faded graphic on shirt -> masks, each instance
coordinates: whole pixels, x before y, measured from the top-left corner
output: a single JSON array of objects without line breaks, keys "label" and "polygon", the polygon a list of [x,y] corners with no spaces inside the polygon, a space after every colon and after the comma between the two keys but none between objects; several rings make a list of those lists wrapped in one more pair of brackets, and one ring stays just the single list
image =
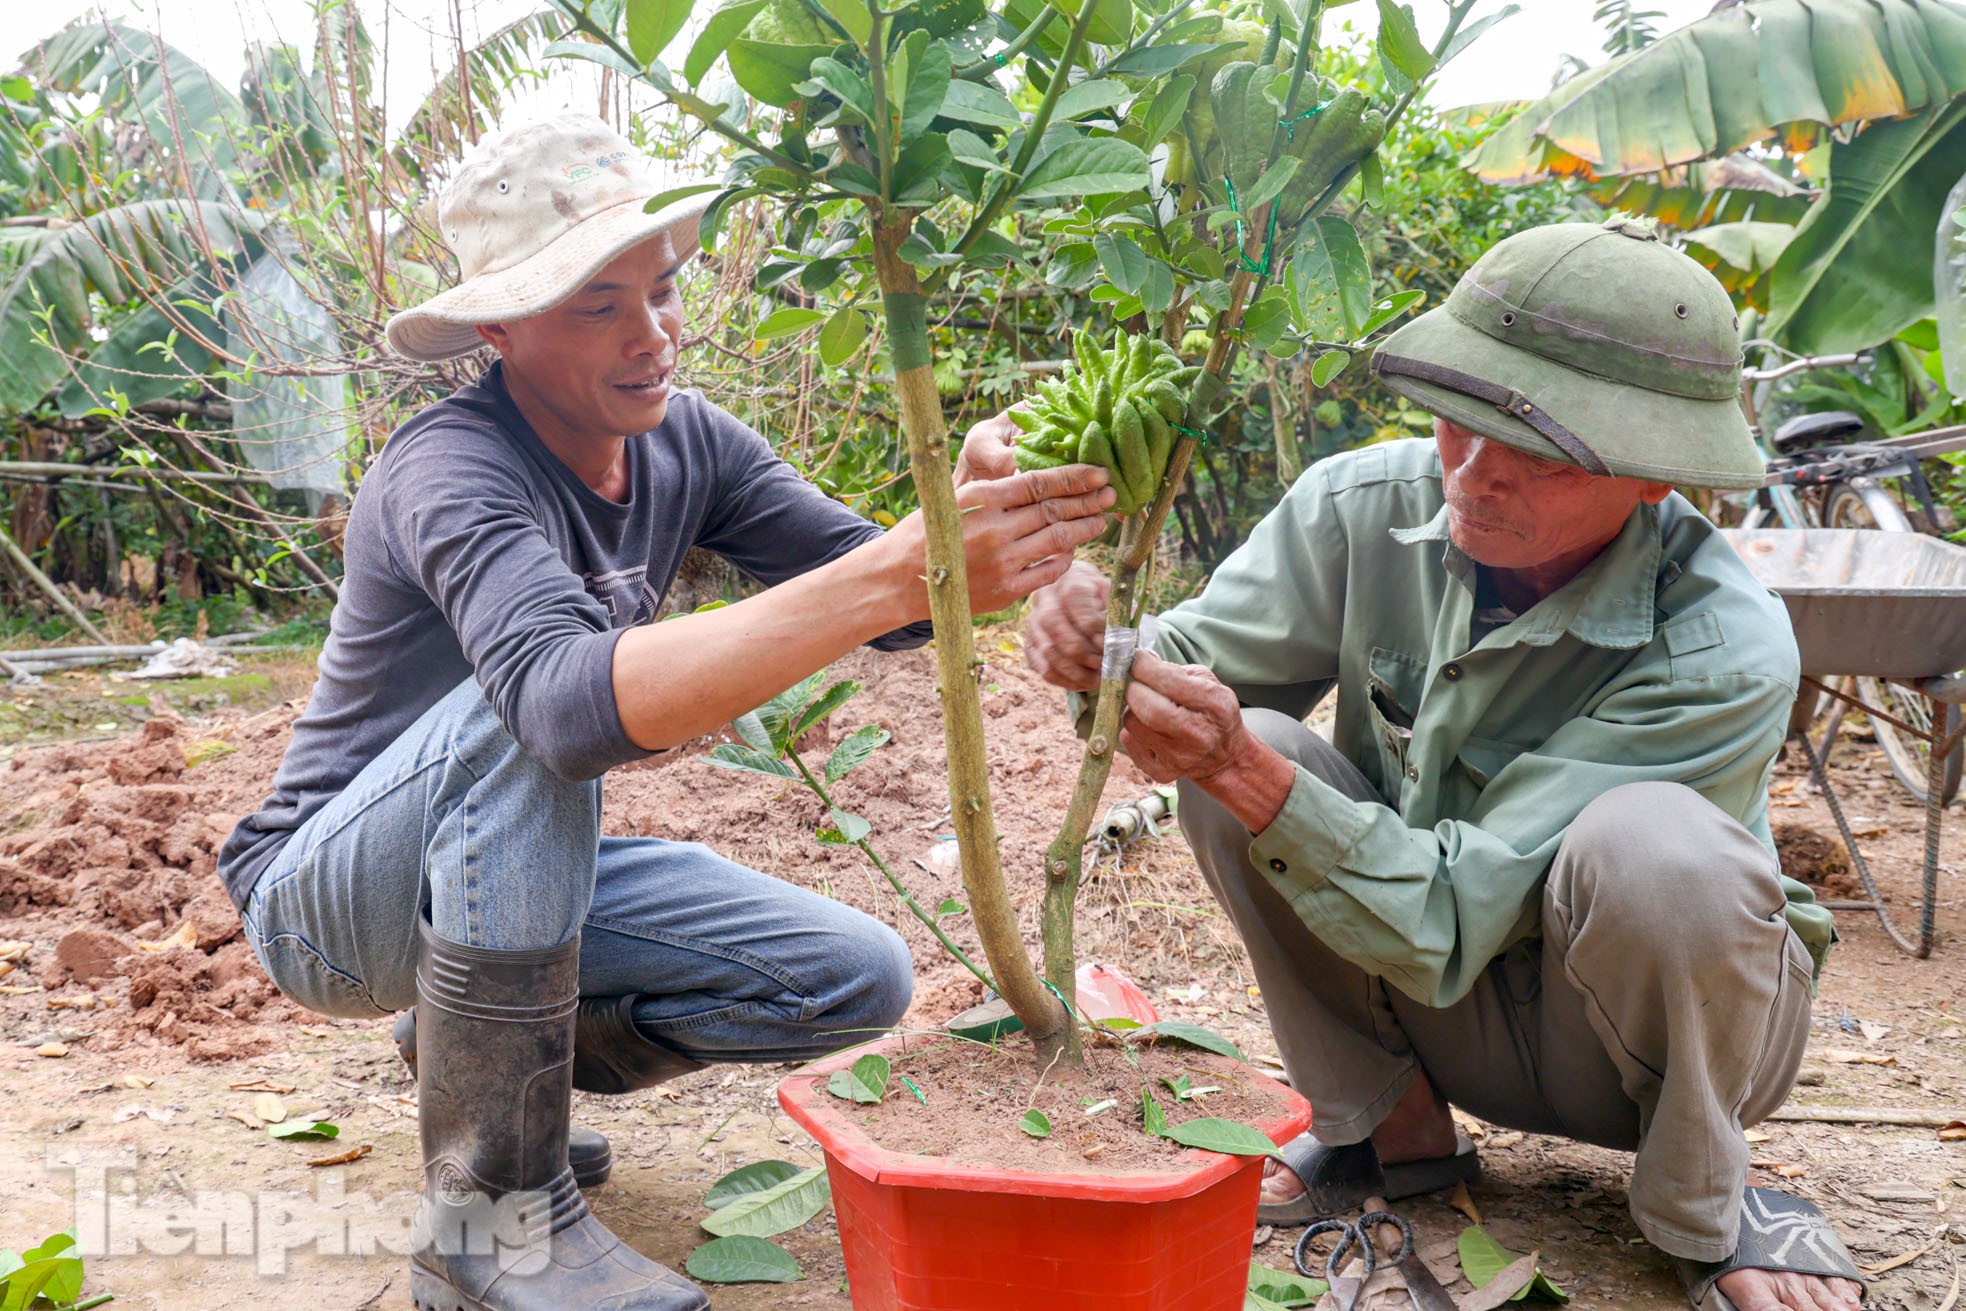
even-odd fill
[{"label": "faded graphic on shirt", "polygon": [[598,574],[582,574],[583,587],[607,610],[610,628],[626,628],[644,623],[653,617],[660,603],[660,595],[648,580],[646,566],[635,567]]}]

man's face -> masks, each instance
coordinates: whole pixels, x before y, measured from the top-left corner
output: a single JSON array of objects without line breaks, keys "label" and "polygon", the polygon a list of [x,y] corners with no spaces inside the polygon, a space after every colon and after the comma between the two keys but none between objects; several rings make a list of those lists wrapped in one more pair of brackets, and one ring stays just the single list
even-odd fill
[{"label": "man's face", "polygon": [[1530,455],[1437,417],[1434,430],[1441,455],[1451,538],[1460,551],[1480,564],[1499,569],[1532,569],[1592,555],[1616,536],[1639,503],[1657,504],[1671,491],[1670,485],[1588,473],[1579,467]]},{"label": "man's face", "polygon": [[507,370],[570,434],[583,437],[617,437],[639,434],[658,426],[664,418],[684,320],[683,309],[675,283],[679,265],[669,236],[665,233],[618,256],[563,304],[534,317],[480,328],[481,335],[499,350]]}]

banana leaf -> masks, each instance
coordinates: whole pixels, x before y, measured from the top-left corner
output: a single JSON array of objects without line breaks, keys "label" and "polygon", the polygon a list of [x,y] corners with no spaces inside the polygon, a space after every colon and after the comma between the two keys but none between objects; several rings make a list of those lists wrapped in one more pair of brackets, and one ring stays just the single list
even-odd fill
[{"label": "banana leaf", "polygon": [[210,201],[159,200],[140,202],[95,214],[66,226],[35,229],[7,229],[0,239],[0,413],[28,411],[69,377],[62,352],[87,353],[97,321],[91,295],[112,306],[130,306],[210,267],[213,257],[240,253],[262,224],[256,216]]},{"label": "banana leaf", "polygon": [[1767,310],[1765,277],[1797,233],[1795,225],[1753,221],[1741,221],[1711,225],[1685,234],[1686,251],[1716,275],[1724,287],[1753,308]]},{"label": "banana leaf", "polygon": [[1705,17],[1639,50],[1576,77],[1520,114],[1462,160],[1487,182],[1521,184],[1561,175],[1592,179],[1636,175],[1726,154],[1779,136],[1791,150],[1815,145],[1831,125],[1910,115],[1966,93],[1966,7],[1950,0],[1751,0]]},{"label": "banana leaf", "polygon": [[1966,100],[1901,121],[1872,125],[1850,142],[1833,145],[1827,196],[1813,208],[1769,274],[1770,316],[1764,332],[1803,354],[1857,351],[1874,346],[1935,311],[1932,239],[1944,214],[1946,195],[1966,172]]}]

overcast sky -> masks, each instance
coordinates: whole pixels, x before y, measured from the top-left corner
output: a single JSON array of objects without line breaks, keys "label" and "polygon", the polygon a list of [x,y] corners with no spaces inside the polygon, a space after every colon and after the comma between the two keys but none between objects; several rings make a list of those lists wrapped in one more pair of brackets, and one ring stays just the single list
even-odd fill
[{"label": "overcast sky", "polygon": [[[85,14],[104,13],[146,26],[202,61],[228,86],[237,86],[247,41],[286,39],[305,43],[312,24],[307,0],[0,0],[0,56],[8,69],[17,66],[19,53],[67,22]],[[1565,54],[1599,63],[1603,36],[1591,23],[1592,0],[1519,0],[1522,12],[1492,28],[1439,77],[1434,101],[1445,106],[1542,95]],[[435,68],[454,47],[454,28],[460,26],[467,42],[539,7],[537,0],[346,0],[356,4],[379,43],[387,36],[390,56],[387,95],[392,119],[416,105],[436,78]],[[543,88],[527,98],[529,109],[592,108],[592,80],[582,78]],[[1683,25],[1711,10],[1713,0],[1650,0],[1663,30]],[[1377,27],[1375,4],[1352,3],[1331,10],[1327,32],[1348,21],[1366,32]],[[1423,34],[1431,40],[1445,23],[1445,0],[1415,0],[1414,7]],[[1501,9],[1502,0],[1482,0],[1474,18]],[[698,0],[698,7],[708,12],[718,0]]]}]

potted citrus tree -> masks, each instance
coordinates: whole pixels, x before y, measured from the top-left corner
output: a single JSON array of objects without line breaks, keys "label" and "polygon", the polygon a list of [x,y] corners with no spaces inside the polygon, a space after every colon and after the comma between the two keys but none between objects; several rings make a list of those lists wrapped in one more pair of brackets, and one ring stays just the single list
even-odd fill
[{"label": "potted citrus tree", "polygon": [[[701,222],[707,247],[732,205],[761,195],[777,202],[781,236],[761,281],[792,279],[830,307],[780,310],[765,326],[774,332],[810,327],[829,366],[868,352],[888,361],[927,535],[927,575],[954,824],[968,909],[988,972],[939,934],[1016,1012],[1038,1072],[1081,1063],[1089,1041],[1111,1041],[1076,1005],[1073,913],[1086,837],[1117,743],[1126,661],[1111,661],[1092,706],[1082,769],[1049,850],[1009,855],[1043,862],[1042,966],[1027,952],[1006,882],[993,812],[949,432],[935,381],[931,304],[1016,262],[1083,273],[1118,327],[1084,327],[1070,369],[1029,398],[1019,465],[1095,461],[1111,469],[1121,520],[1108,632],[1138,629],[1144,567],[1239,352],[1318,353],[1313,379],[1325,385],[1418,293],[1375,301],[1363,248],[1334,202],[1378,203],[1378,143],[1429,74],[1486,26],[1462,24],[1475,0],[1451,0],[1441,39],[1424,45],[1409,7],[1379,0],[1383,92],[1331,85],[1316,70],[1326,0],[1267,0],[1258,21],[1237,21],[1180,0],[737,0],[708,15],[674,69],[663,60],[689,20],[690,0],[553,0],[576,29],[551,52],[598,61],[648,85],[735,146],[729,171]],[[1239,1306],[1262,1151],[1302,1130],[1309,1108],[1283,1088],[1258,1125],[1182,1131],[1149,1088],[1138,1100],[1141,1127],[1198,1149],[1144,1171],[1017,1172],[923,1158],[869,1141],[852,1109],[882,1098],[886,1061],[788,1080],[780,1100],[824,1145],[857,1307],[950,1307],[1018,1305],[1020,1277],[1051,1307]],[[784,758],[826,698],[813,685],[777,732],[750,744],[758,772],[794,777]],[[1190,363],[1177,354],[1192,329],[1205,332],[1206,357]],[[720,66],[745,96],[711,94]],[[865,843],[845,822],[838,838]]]}]

